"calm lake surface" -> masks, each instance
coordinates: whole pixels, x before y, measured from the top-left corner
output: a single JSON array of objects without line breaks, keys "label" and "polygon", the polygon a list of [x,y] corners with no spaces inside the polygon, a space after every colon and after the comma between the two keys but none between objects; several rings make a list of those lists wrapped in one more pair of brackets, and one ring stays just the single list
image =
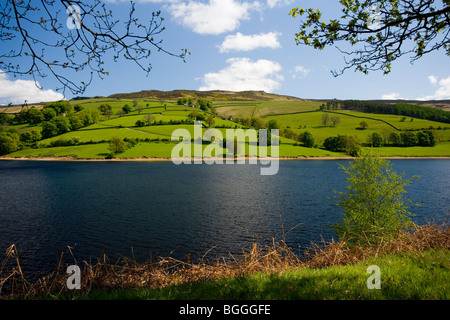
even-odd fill
[{"label": "calm lake surface", "polygon": [[[280,240],[285,230],[287,243],[295,248],[307,248],[312,241],[331,240],[332,234],[328,226],[341,218],[339,209],[330,204],[333,190],[343,191],[346,185],[345,176],[338,164],[348,166],[349,160],[281,161],[278,174],[273,176],[260,176],[260,165],[175,165],[171,162],[70,162],[36,161],[0,161],[0,263],[3,259],[5,250],[14,243],[17,247],[22,268],[27,275],[51,271],[56,267],[61,252],[70,246],[78,262],[100,256],[103,250],[109,257],[128,256],[142,262],[153,256],[172,256],[184,259],[188,253],[195,257],[207,256],[212,259],[249,250],[252,242],[270,243],[273,238]],[[397,173],[405,171],[406,177],[421,175],[407,189],[409,198],[424,205],[410,209],[415,214],[414,221],[421,224],[431,221],[439,223],[447,221],[450,210],[450,160],[419,159],[421,160],[390,160]]]}]

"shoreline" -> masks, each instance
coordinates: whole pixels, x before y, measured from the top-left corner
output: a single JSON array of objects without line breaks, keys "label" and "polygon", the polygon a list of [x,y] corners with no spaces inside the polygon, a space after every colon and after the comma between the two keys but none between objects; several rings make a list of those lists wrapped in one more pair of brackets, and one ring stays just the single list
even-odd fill
[{"label": "shoreline", "polygon": [[[161,158],[116,158],[112,159],[98,158],[86,158],[64,157],[0,157],[0,161],[47,161],[90,162],[171,162],[177,160],[182,160],[184,159]],[[281,161],[294,160],[350,160],[355,158],[348,156],[337,157],[333,156],[334,157],[310,157],[302,156],[300,157],[290,157],[268,158],[252,158],[252,160],[260,161],[277,160]],[[382,158],[390,160],[417,159],[450,159],[450,156],[387,156]],[[235,158],[234,161],[243,160],[250,160],[249,156],[244,158]],[[205,160],[221,160],[219,159],[211,158]],[[227,158],[221,159],[226,163]],[[194,162],[195,158],[188,160]]]}]

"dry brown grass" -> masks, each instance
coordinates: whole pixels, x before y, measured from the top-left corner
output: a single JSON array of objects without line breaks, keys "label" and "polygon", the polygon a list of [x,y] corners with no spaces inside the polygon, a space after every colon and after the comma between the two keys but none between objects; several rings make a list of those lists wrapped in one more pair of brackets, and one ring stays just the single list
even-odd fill
[{"label": "dry brown grass", "polygon": [[441,248],[450,249],[450,231],[447,224],[438,225],[430,224],[429,225],[418,227],[412,232],[402,232],[397,238],[386,241],[380,241],[375,245],[369,246],[349,245],[349,243],[344,241],[335,242],[333,241],[322,246],[314,244],[313,246],[306,254],[309,258],[307,264],[308,267],[324,267],[349,264],[356,263],[365,259],[383,254],[406,252],[417,252],[435,248]]},{"label": "dry brown grass", "polygon": [[[351,246],[344,241],[318,244],[313,244],[301,259],[282,241],[263,248],[255,243],[248,252],[243,252],[241,256],[231,256],[220,259],[212,263],[208,263],[202,260],[198,262],[183,261],[170,257],[160,258],[156,261],[139,264],[129,258],[123,258],[112,263],[104,253],[95,263],[84,261],[81,267],[82,271],[81,286],[83,291],[88,292],[93,289],[98,288],[109,291],[125,288],[145,287],[149,289],[199,281],[246,275],[258,272],[281,272],[294,268],[317,268],[355,263],[370,257],[388,253],[415,252],[433,248],[443,248],[450,249],[450,231],[447,224],[439,225],[430,224],[416,229],[414,232],[401,234],[398,238],[372,247]],[[66,284],[68,276],[61,262],[54,272],[33,283],[28,282],[23,275],[16,248],[13,244],[7,251],[6,256],[0,268],[0,299],[13,297],[28,298],[56,295],[68,291]],[[7,261],[12,261],[14,266],[6,270]],[[73,256],[69,246],[66,254]],[[60,254],[62,262],[64,254]]]}]

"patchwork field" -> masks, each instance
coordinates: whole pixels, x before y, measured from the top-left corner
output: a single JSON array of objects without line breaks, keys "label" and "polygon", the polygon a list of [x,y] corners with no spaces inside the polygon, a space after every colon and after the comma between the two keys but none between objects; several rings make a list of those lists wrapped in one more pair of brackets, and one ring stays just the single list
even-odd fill
[{"label": "patchwork field", "polygon": [[[326,138],[339,135],[356,137],[366,151],[371,148],[364,146],[373,133],[378,133],[386,139],[391,133],[416,132],[423,130],[431,130],[439,143],[434,147],[397,147],[388,145],[380,148],[382,156],[431,156],[435,157],[450,156],[450,124],[397,115],[373,114],[349,111],[319,111],[320,106],[324,103],[318,101],[298,100],[288,101],[242,101],[224,100],[212,101],[214,113],[190,106],[177,104],[177,100],[145,99],[100,98],[70,101],[71,107],[97,112],[101,106],[107,105],[110,111],[99,115],[98,120],[94,124],[38,141],[33,147],[25,146],[20,150],[6,155],[10,157],[65,157],[101,159],[110,155],[109,142],[114,136],[134,143],[124,151],[115,155],[116,158],[170,158],[172,149],[178,144],[169,140],[176,129],[185,129],[194,138],[193,112],[203,117],[203,133],[211,127],[216,127],[225,139],[227,129],[248,128],[242,120],[259,118],[266,125],[274,121],[281,134],[279,156],[285,158],[310,157],[345,157],[346,153],[326,151],[322,146]],[[307,148],[295,138],[286,134],[287,129],[296,135],[309,131],[315,139],[315,148]],[[13,129],[19,134],[31,130],[41,130],[42,125],[16,124],[6,128]],[[339,120],[334,124],[330,122],[324,124],[323,119],[324,113]],[[147,122],[151,116],[151,125],[137,125],[138,121]],[[125,115],[122,111],[126,104],[132,109]],[[213,124],[207,124],[205,118],[213,118]],[[77,142],[69,146],[64,143],[72,140]],[[368,125],[365,129],[361,127],[362,120]]]}]

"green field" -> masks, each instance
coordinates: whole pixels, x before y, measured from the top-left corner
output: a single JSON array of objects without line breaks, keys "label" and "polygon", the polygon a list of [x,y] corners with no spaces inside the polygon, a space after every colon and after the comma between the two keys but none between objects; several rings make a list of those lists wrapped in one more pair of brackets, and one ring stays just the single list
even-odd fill
[{"label": "green field", "polygon": [[219,114],[236,118],[266,117],[272,115],[291,114],[301,112],[317,110],[321,103],[316,101],[246,101],[244,102],[218,102],[216,105],[216,109]]},{"label": "green field", "polygon": [[[320,101],[212,101],[216,111],[214,116],[215,125],[225,138],[226,130],[244,127],[236,119],[260,117],[265,123],[276,119],[282,136],[285,129],[290,129],[297,134],[309,131],[315,139],[316,148],[304,148],[301,143],[281,136],[280,157],[292,158],[303,157],[344,157],[346,153],[332,152],[322,149],[322,144],[327,137],[339,135],[354,136],[363,144],[363,150],[368,150],[364,146],[369,136],[376,132],[386,137],[393,132],[399,133],[411,130],[415,132],[422,130],[432,130],[438,142],[435,147],[401,147],[385,146],[378,149],[383,156],[434,157],[450,157],[450,124],[393,115],[372,114],[348,111],[325,111],[331,116],[339,116],[339,122],[336,126],[322,124],[322,117],[325,112],[319,111]],[[125,115],[117,115],[124,105],[133,106],[134,101],[130,99],[100,98],[70,101],[73,106],[77,105],[89,110],[97,110],[101,104],[111,105],[112,115],[101,115],[96,124],[39,141],[34,149],[26,146],[21,150],[6,155],[10,157],[51,157],[102,158],[109,154],[108,143],[112,137],[119,137],[138,141],[135,145],[124,152],[115,156],[118,158],[169,158],[175,143],[167,143],[176,129],[185,129],[193,136],[195,127],[191,124],[186,124],[192,111],[196,111],[208,118],[212,115],[195,108],[177,105],[175,101],[166,101],[143,99],[136,100],[142,106],[142,110],[135,110]],[[136,127],[137,120],[143,120],[150,112],[154,118],[155,125]],[[40,129],[41,125],[22,125],[9,126],[20,133],[32,129]],[[56,141],[66,141],[76,137],[77,145],[51,147]],[[360,124],[364,120],[368,125],[367,129],[361,131]],[[204,122],[203,133],[208,129]]]},{"label": "green field", "polygon": [[[32,149],[24,149],[11,154],[8,156],[20,158],[55,157],[70,157],[83,159],[90,158],[96,159],[105,158],[110,152],[108,149],[109,143],[96,143],[83,145],[55,147]],[[116,156],[116,158],[122,159],[141,158],[171,158],[172,149],[178,144],[173,142],[153,141],[139,143],[135,146]],[[301,146],[287,145],[280,145],[279,155],[284,158],[313,157],[344,157],[344,154],[313,148],[306,148]],[[223,149],[223,154],[225,157],[228,153],[226,149]],[[193,146],[191,144],[191,155],[194,156]],[[248,156],[248,144],[245,151]],[[271,155],[269,146],[267,154]],[[203,145],[202,150],[207,146]]]}]

